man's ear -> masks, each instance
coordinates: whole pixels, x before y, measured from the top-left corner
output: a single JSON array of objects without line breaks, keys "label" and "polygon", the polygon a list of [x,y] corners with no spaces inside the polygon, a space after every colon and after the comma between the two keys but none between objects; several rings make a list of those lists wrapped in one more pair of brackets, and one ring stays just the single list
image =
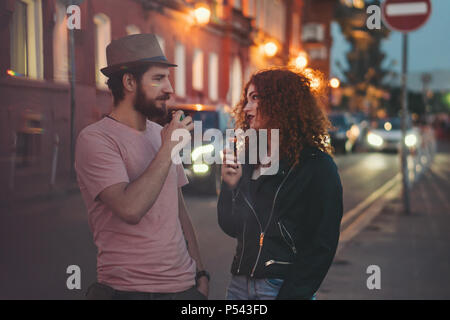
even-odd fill
[{"label": "man's ear", "polygon": [[134,92],[136,89],[136,81],[133,75],[129,73],[125,73],[122,78],[122,82],[124,89],[130,92]]}]

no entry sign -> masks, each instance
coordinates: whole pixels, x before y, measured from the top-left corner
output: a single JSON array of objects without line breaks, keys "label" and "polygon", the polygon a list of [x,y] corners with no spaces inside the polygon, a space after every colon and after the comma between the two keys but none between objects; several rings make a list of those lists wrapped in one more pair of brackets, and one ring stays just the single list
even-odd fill
[{"label": "no entry sign", "polygon": [[431,13],[431,0],[386,0],[382,5],[382,13],[385,24],[391,29],[405,33],[413,31],[421,27],[428,19]]}]

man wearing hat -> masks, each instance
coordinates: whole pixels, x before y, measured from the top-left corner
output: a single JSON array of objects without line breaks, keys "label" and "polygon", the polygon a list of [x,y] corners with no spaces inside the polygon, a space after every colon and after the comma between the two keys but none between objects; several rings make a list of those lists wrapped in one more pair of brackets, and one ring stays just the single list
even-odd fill
[{"label": "man wearing hat", "polygon": [[192,117],[180,118],[182,111],[177,112],[170,123],[163,127],[148,119],[166,116],[166,102],[173,92],[169,79],[169,67],[177,67],[166,59],[154,34],[137,34],[111,41],[106,50],[108,66],[100,71],[108,77],[107,84],[113,95],[114,105],[111,113],[101,120],[83,129],[77,139],[75,165],[79,186],[88,211],[89,223],[97,249],[97,282],[88,289],[87,295],[88,299],[205,299],[208,294],[209,275],[203,268],[193,228],[184,203],[181,187],[188,183],[182,165],[172,164],[171,151],[179,142],[171,140],[172,132],[177,129],[193,130]]}]

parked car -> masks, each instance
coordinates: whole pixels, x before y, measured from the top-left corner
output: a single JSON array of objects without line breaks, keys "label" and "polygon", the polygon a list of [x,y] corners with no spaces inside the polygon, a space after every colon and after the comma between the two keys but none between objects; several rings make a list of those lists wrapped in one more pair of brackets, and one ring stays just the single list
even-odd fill
[{"label": "parked car", "polygon": [[362,146],[365,142],[366,137],[369,129],[370,122],[367,115],[363,112],[352,113],[352,118],[354,119],[355,123],[358,127],[360,133],[357,140],[357,144]]},{"label": "parked car", "polygon": [[199,164],[198,159],[202,159],[202,156],[207,153],[213,156],[222,151],[225,138],[225,133],[227,128],[231,128],[232,124],[230,114],[222,107],[199,104],[186,104],[182,105],[168,106],[169,113],[178,110],[182,110],[186,116],[191,116],[194,121],[201,121],[202,125],[202,136],[205,131],[209,129],[219,129],[222,134],[223,143],[214,140],[209,142],[202,141],[202,146],[194,146],[194,139],[191,140],[191,164],[184,163],[184,169],[192,187],[201,192],[207,194],[218,194],[220,191],[220,165],[215,163],[213,164],[208,164],[202,161]]},{"label": "parked car", "polygon": [[[367,135],[367,142],[370,149],[380,151],[398,151],[400,148],[402,138],[401,125],[401,118],[389,118],[376,121],[374,121]],[[410,120],[408,120],[407,131],[405,138],[405,145],[410,149],[414,149],[418,144],[419,146],[420,133],[417,128],[413,128]]]},{"label": "parked car", "polygon": [[357,143],[361,133],[359,128],[354,119],[347,113],[331,113],[328,117],[332,125],[332,129],[329,131],[330,135],[331,144],[336,151],[344,153],[353,151],[357,145]]}]

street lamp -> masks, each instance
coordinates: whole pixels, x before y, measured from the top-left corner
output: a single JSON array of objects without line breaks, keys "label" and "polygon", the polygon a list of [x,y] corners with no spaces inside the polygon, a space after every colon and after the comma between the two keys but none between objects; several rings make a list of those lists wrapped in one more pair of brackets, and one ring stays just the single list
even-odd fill
[{"label": "street lamp", "polygon": [[364,9],[365,4],[364,1],[365,0],[353,0],[353,6],[358,9]]},{"label": "street lamp", "polygon": [[205,25],[209,23],[211,15],[211,12],[208,6],[205,4],[199,3],[201,4],[197,4],[195,9],[194,12],[195,21],[200,25]]},{"label": "street lamp", "polygon": [[264,44],[264,52],[268,57],[272,57],[275,56],[278,50],[278,47],[274,42],[270,41]]},{"label": "street lamp", "polygon": [[312,90],[313,89],[318,89],[320,86],[320,79],[314,76],[311,78],[311,82],[310,82]]},{"label": "street lamp", "polygon": [[330,79],[329,83],[331,88],[336,89],[340,87],[340,82],[338,78],[334,78]]},{"label": "street lamp", "polygon": [[320,88],[321,84],[321,80],[317,73],[317,72],[310,68],[306,68],[303,73],[310,81],[310,87],[315,90]]},{"label": "street lamp", "polygon": [[308,63],[308,59],[306,53],[303,52],[299,54],[295,60],[295,65],[298,69],[302,69],[306,67]]}]

